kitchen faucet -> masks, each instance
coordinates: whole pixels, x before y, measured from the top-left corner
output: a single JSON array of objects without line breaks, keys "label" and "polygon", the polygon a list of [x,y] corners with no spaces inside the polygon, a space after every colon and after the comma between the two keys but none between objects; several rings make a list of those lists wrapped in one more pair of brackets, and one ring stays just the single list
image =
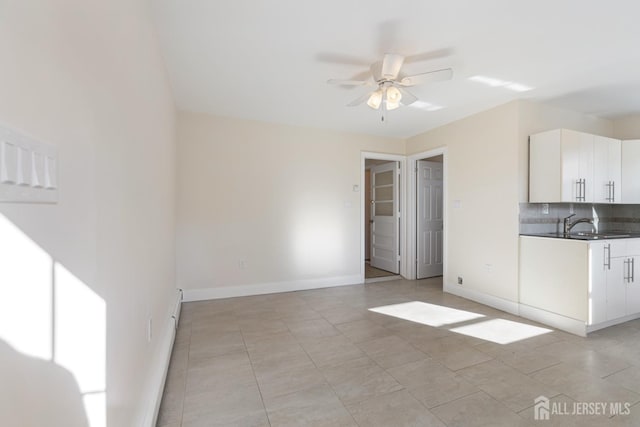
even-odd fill
[{"label": "kitchen faucet", "polygon": [[588,223],[592,225],[593,228],[593,219],[586,218],[582,218],[577,220],[573,222],[571,222],[571,218],[577,214],[574,213],[564,218],[563,222],[564,228],[563,226],[563,231],[565,235],[569,234],[573,227],[580,223]]}]

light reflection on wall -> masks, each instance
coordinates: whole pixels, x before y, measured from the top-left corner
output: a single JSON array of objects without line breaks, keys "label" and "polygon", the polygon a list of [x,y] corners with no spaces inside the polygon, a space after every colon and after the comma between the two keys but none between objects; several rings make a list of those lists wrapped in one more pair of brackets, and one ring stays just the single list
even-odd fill
[{"label": "light reflection on wall", "polygon": [[[78,384],[90,427],[100,427],[106,425],[106,309],[104,300],[61,264],[55,260],[5,217],[0,214],[0,338],[23,356],[25,362],[31,357],[53,362],[56,368],[63,367],[71,373]],[[47,398],[54,402],[58,399],[68,401],[70,396],[58,396],[55,388],[47,391]],[[34,401],[31,405],[37,413],[38,402]],[[57,425],[54,420],[47,420],[47,425]],[[12,388],[9,383],[3,387]],[[1,425],[7,420],[0,419]]]},{"label": "light reflection on wall", "polygon": [[325,275],[331,272],[336,272],[344,268],[347,257],[345,253],[343,226],[339,218],[335,218],[335,214],[327,211],[318,211],[315,206],[310,206],[306,209],[300,207],[295,217],[295,223],[293,227],[293,268],[295,272],[306,275]]}]

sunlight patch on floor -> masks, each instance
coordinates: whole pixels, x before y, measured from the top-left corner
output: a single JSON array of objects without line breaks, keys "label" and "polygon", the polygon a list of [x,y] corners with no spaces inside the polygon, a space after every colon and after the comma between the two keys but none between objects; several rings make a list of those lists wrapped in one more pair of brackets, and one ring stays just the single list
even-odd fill
[{"label": "sunlight patch on floor", "polygon": [[467,311],[452,308],[418,301],[409,302],[372,308],[368,309],[370,311],[391,316],[410,321],[430,326],[437,327],[463,322],[479,318],[485,317],[484,315]]},{"label": "sunlight patch on floor", "polygon": [[500,344],[508,344],[552,332],[552,330],[531,325],[502,319],[492,319],[450,329],[450,331],[469,336]]}]

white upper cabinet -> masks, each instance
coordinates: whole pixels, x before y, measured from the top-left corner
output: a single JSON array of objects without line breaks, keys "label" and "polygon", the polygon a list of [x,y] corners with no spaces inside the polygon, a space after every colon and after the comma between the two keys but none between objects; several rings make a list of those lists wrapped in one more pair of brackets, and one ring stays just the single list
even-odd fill
[{"label": "white upper cabinet", "polygon": [[529,148],[530,162],[529,201],[533,203],[576,202],[601,203],[619,203],[621,199],[621,149],[620,140],[613,139],[565,129],[559,129],[531,135]]},{"label": "white upper cabinet", "polygon": [[622,142],[622,159],[621,163],[622,173],[622,179],[624,183],[624,186],[621,194],[623,203],[632,204],[640,204],[640,140],[626,140]]},{"label": "white upper cabinet", "polygon": [[594,176],[593,183],[594,197],[593,199],[594,203],[621,203],[622,197],[621,161],[621,141],[615,139],[599,136],[594,136]]}]

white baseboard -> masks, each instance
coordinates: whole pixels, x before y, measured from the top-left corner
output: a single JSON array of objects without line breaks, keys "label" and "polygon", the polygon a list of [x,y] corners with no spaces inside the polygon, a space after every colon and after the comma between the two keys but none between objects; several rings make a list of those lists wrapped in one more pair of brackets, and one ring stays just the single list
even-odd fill
[{"label": "white baseboard", "polygon": [[184,302],[227,298],[245,296],[305,290],[350,285],[363,283],[362,277],[358,274],[354,275],[295,281],[263,283],[244,285],[222,287],[198,289],[184,289]]},{"label": "white baseboard", "polygon": [[586,332],[588,333],[592,332],[612,326],[623,323],[640,318],[640,312],[635,314],[629,315],[624,317],[600,323],[593,325],[588,325],[586,328]]},{"label": "white baseboard", "polygon": [[585,322],[547,311],[534,307],[523,304],[520,304],[520,316],[573,334],[585,337],[587,332]]},{"label": "white baseboard", "polygon": [[149,400],[145,404],[142,420],[138,425],[145,427],[155,427],[161,403],[169,366],[174,343],[177,324],[180,315],[182,298],[182,292],[179,290],[176,303],[170,312],[164,326],[163,335],[154,358],[151,362],[150,377],[146,389],[148,392],[143,395]]},{"label": "white baseboard", "polygon": [[443,288],[444,292],[450,293],[503,311],[516,315],[519,315],[519,305],[518,303],[477,291],[458,285],[443,284]]}]

